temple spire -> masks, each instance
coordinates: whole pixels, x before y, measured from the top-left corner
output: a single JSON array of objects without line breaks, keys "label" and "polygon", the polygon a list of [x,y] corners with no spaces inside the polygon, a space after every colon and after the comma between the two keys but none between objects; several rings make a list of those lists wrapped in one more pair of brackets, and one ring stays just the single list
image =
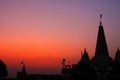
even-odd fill
[{"label": "temple spire", "polygon": [[104,28],[103,28],[101,20],[102,16],[102,13],[100,16],[100,23],[98,33],[97,41],[96,48],[95,55],[102,55],[100,54],[105,55],[109,55],[107,45],[105,36],[104,32]]},{"label": "temple spire", "polygon": [[89,58],[88,54],[86,50],[86,47],[84,50],[84,53],[81,60],[84,62],[89,62]]}]

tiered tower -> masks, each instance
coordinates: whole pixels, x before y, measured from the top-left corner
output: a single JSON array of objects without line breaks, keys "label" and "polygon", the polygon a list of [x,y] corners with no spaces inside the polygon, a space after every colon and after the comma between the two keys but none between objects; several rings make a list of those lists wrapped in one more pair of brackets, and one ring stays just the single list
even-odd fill
[{"label": "tiered tower", "polygon": [[109,73],[112,69],[112,65],[113,61],[111,57],[109,55],[108,49],[105,36],[104,30],[101,19],[102,17],[102,15],[100,15],[100,23],[98,32],[97,41],[95,53],[95,55],[91,60],[92,65],[95,70],[102,79],[100,80],[105,80],[105,78]]}]

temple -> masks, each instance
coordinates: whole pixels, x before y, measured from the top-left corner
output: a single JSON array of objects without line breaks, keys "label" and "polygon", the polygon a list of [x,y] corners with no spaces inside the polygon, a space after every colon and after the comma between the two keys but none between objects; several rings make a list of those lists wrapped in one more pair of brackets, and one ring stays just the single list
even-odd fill
[{"label": "temple", "polygon": [[65,71],[61,73],[65,76],[66,75],[67,77],[69,73],[70,76],[68,77],[70,77],[74,80],[80,80],[78,79],[83,80],[120,80],[120,77],[117,76],[120,76],[120,52],[119,47],[116,53],[114,61],[109,55],[109,53],[106,39],[103,25],[102,24],[102,13],[100,16],[100,22],[99,26],[97,39],[95,51],[95,54],[91,60],[90,61],[89,56],[87,50],[85,49],[83,54],[80,56],[82,56],[80,60],[79,60],[77,64],[73,64],[71,69],[68,69],[67,67],[63,69],[61,69]]},{"label": "temple", "polygon": [[104,29],[102,25],[102,21],[100,19],[100,23],[98,33],[97,42],[96,46],[95,55],[91,60],[91,64],[97,73],[98,74],[102,77],[102,76],[106,76],[109,75],[109,72],[112,71],[112,66],[113,60],[109,55],[108,49],[105,36]]}]

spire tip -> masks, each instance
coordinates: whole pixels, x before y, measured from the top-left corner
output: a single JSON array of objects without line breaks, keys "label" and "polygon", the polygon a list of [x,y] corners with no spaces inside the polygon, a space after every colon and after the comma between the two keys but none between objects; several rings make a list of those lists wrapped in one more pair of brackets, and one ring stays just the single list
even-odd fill
[{"label": "spire tip", "polygon": [[102,26],[102,20],[101,22],[102,16],[102,14],[100,14],[100,26]]},{"label": "spire tip", "polygon": [[100,14],[100,20],[102,18],[102,14]]}]

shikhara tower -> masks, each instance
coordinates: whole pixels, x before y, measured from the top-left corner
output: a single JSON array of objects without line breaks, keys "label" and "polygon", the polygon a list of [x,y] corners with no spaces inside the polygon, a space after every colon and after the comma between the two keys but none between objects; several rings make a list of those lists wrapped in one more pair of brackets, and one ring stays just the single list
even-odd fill
[{"label": "shikhara tower", "polygon": [[104,30],[101,19],[102,17],[102,15],[100,15],[100,21],[98,33],[96,47],[95,51],[95,55],[91,60],[92,65],[95,70],[100,76],[102,78],[104,78],[101,80],[104,80],[105,75],[106,77],[112,69],[113,60],[109,55],[107,44],[105,36]]},{"label": "shikhara tower", "polygon": [[95,56],[104,55],[109,56],[108,48],[107,45],[104,31],[102,24],[101,17],[102,19],[102,15],[100,15],[100,23],[98,33],[97,41],[95,53]]},{"label": "shikhara tower", "polygon": [[97,40],[96,48],[95,52],[95,56],[93,57],[91,61],[93,61],[91,62],[97,66],[105,66],[103,67],[111,66],[111,65],[113,61],[111,57],[109,55],[108,49],[105,36],[104,30],[101,19],[102,17],[102,15],[100,15],[100,21],[98,33]]}]

